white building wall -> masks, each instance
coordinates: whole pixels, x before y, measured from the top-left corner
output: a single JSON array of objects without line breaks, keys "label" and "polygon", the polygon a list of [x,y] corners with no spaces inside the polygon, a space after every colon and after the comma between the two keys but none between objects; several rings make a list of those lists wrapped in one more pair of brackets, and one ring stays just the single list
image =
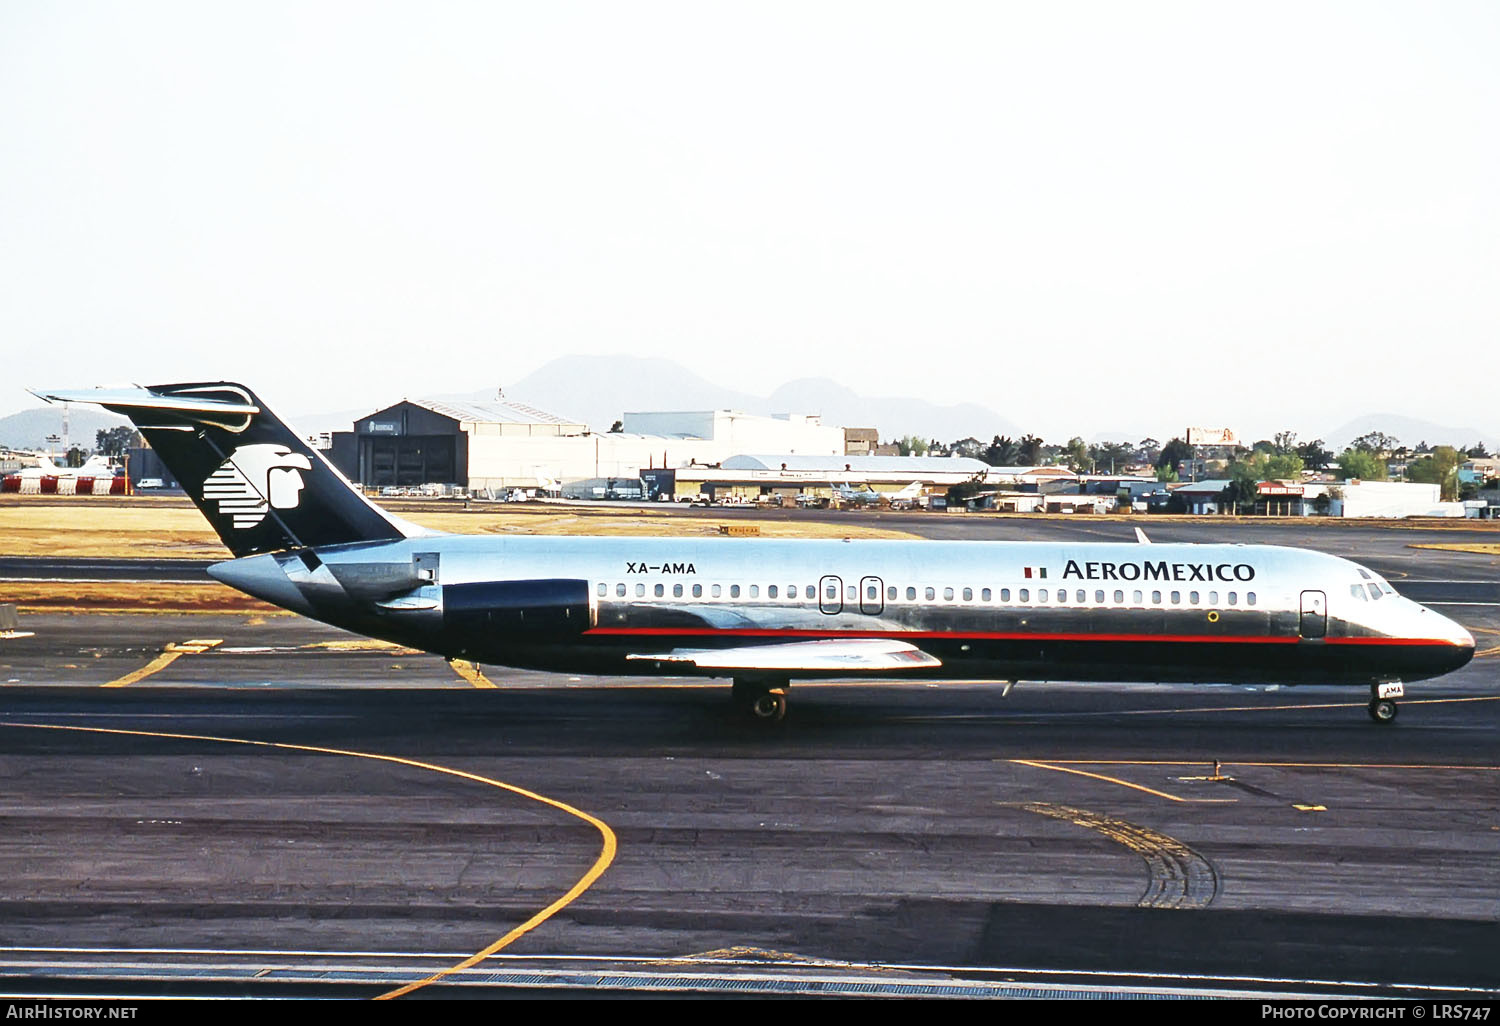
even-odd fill
[{"label": "white building wall", "polygon": [[623,418],[624,432],[670,437],[689,437],[711,440],[719,445],[720,459],[734,454],[767,452],[807,455],[844,455],[844,435],[842,427],[825,427],[817,416],[796,414],[768,417],[727,410],[712,411],[654,412],[626,412]]},{"label": "white building wall", "polygon": [[1333,515],[1349,518],[1396,518],[1416,516],[1431,517],[1460,517],[1464,516],[1462,503],[1445,503],[1440,500],[1440,485],[1434,484],[1400,482],[1351,481],[1338,486],[1342,492],[1342,499],[1333,501],[1330,511]]}]

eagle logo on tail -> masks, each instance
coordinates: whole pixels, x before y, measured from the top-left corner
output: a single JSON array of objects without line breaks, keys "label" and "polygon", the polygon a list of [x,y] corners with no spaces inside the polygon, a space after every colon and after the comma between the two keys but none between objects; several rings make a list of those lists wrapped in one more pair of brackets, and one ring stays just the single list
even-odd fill
[{"label": "eagle logo on tail", "polygon": [[204,498],[215,502],[220,514],[230,519],[234,529],[241,530],[252,528],[263,521],[269,509],[294,509],[299,505],[301,492],[305,486],[301,472],[313,469],[307,457],[279,444],[254,444],[237,448],[206,480],[203,487]]}]

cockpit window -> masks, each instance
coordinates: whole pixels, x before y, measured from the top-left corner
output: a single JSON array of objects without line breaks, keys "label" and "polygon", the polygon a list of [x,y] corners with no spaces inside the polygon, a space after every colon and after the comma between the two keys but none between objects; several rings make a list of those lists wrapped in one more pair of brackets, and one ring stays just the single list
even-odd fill
[{"label": "cockpit window", "polygon": [[1380,589],[1375,583],[1371,583],[1366,586],[1370,595],[1371,599],[1378,600],[1383,597]]},{"label": "cockpit window", "polygon": [[1358,571],[1361,577],[1367,580],[1372,579],[1372,575],[1368,572],[1362,568],[1359,568]]},{"label": "cockpit window", "polygon": [[1351,596],[1355,599],[1361,601],[1366,601],[1366,596],[1364,586],[1358,583],[1350,585]]}]

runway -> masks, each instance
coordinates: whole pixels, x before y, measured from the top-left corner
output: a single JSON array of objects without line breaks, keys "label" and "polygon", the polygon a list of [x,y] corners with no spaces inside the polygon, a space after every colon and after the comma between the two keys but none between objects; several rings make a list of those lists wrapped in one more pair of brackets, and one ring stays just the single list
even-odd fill
[{"label": "runway", "polygon": [[[1046,996],[1219,994],[1375,996],[1500,995],[1500,608],[1480,601],[1445,607],[1480,638],[1480,655],[1459,673],[1411,686],[1394,726],[1371,724],[1359,689],[1022,684],[1007,698],[992,684],[795,684],[789,720],[769,730],[740,721],[722,684],[574,678],[462,665],[361,640],[295,617],[24,615],[31,636],[0,643],[0,993],[298,996],[423,996],[659,994]],[[1491,557],[1407,549],[1400,535],[1366,531],[1342,540],[1385,574],[1416,552],[1408,577],[1484,587]]]}]

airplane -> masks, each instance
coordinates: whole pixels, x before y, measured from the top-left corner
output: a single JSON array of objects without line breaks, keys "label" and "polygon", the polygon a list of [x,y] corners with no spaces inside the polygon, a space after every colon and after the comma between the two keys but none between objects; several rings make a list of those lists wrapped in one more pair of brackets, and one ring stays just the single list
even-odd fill
[{"label": "airplane", "polygon": [[833,483],[834,496],[844,505],[874,506],[879,504],[884,497],[881,493],[868,486],[857,488],[851,483]]},{"label": "airplane", "polygon": [[37,455],[38,466],[25,467],[16,472],[23,479],[53,477],[61,479],[82,477],[103,478],[110,478],[114,476],[114,471],[107,457],[100,455],[91,456],[81,467],[69,467],[57,464],[51,456]]},{"label": "airplane", "polygon": [[902,489],[887,496],[892,510],[910,510],[916,508],[922,504],[923,485],[918,481],[913,481]]},{"label": "airplane", "polygon": [[275,605],[341,628],[456,659],[572,674],[729,677],[735,701],[756,721],[780,721],[791,681],[848,677],[1015,681],[1330,684],[1368,688],[1371,719],[1390,724],[1406,684],[1458,670],[1474,656],[1474,638],[1456,622],[1399,595],[1379,575],[1351,561],[1309,550],[1261,545],[1150,544],[1143,531],[1130,543],[981,542],[465,536],[443,534],[409,524],[371,503],[243,385],[212,381],[102,390],[33,391],[47,401],[95,403],[132,419],[235,556],[208,568],[213,578]]}]

